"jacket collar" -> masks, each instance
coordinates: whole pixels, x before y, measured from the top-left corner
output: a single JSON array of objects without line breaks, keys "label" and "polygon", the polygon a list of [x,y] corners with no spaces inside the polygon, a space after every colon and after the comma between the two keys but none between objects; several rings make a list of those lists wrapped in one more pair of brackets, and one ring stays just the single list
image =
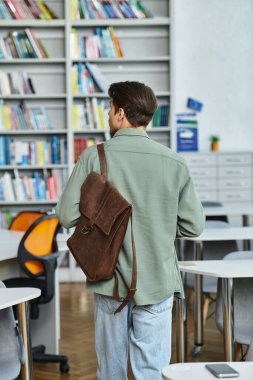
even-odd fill
[{"label": "jacket collar", "polygon": [[114,134],[113,139],[114,137],[125,136],[139,136],[149,138],[148,133],[147,135],[146,131],[135,128],[123,128],[119,130]]}]

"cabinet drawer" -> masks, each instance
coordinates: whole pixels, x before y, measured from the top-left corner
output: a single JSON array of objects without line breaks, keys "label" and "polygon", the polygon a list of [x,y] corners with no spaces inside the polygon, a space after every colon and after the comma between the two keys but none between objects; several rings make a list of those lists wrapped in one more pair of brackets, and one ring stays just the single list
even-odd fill
[{"label": "cabinet drawer", "polygon": [[216,178],[217,174],[217,172],[216,167],[191,167],[190,170],[191,175],[193,179],[200,178]]},{"label": "cabinet drawer", "polygon": [[202,154],[199,153],[195,154],[184,154],[182,155],[189,167],[200,166],[212,166],[216,165],[216,155],[210,154]]},{"label": "cabinet drawer", "polygon": [[250,153],[239,153],[237,154],[220,154],[218,157],[218,164],[223,165],[234,165],[239,164],[237,165],[244,164],[251,164],[252,160],[252,157]]},{"label": "cabinet drawer", "polygon": [[248,191],[233,191],[227,192],[229,191],[220,192],[219,195],[219,200],[222,201],[251,201],[252,199],[252,193],[249,189]]},{"label": "cabinet drawer", "polygon": [[216,191],[205,191],[199,190],[201,191],[197,191],[197,193],[199,197],[202,202],[205,201],[218,201],[218,195]]},{"label": "cabinet drawer", "polygon": [[252,185],[252,181],[251,178],[220,178],[218,181],[218,185],[219,189],[232,189],[230,188],[237,189],[250,189]]},{"label": "cabinet drawer", "polygon": [[205,190],[216,190],[216,180],[214,179],[208,179],[208,178],[203,180],[199,178],[195,179],[193,179],[195,187],[197,191]]},{"label": "cabinet drawer", "polygon": [[222,167],[218,168],[218,176],[221,177],[251,177],[252,168],[249,166],[233,166],[229,167]]}]

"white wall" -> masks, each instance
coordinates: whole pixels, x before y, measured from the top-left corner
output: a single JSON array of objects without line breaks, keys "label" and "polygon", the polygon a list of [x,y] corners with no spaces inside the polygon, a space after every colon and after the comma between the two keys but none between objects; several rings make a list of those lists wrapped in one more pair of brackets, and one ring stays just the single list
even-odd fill
[{"label": "white wall", "polygon": [[173,36],[172,57],[172,89],[174,97],[174,109],[176,113],[186,111],[186,101],[188,97],[193,97],[204,103],[203,111],[198,115],[199,125],[199,150],[210,150],[210,134],[219,134],[221,139],[220,144],[221,150],[253,150],[253,0],[173,0],[172,17],[173,21],[172,28]]}]

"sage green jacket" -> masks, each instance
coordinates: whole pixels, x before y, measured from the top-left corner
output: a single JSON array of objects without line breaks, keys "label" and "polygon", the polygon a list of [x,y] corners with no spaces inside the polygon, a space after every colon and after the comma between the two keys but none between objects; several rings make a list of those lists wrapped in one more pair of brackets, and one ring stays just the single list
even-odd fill
[{"label": "sage green jacket", "polygon": [[[187,167],[182,157],[168,148],[151,140],[146,132],[135,128],[120,129],[111,140],[104,142],[108,171],[108,178],[122,194],[133,205],[133,225],[137,257],[137,291],[134,298],[137,305],[154,304],[160,302],[173,295],[183,297],[183,290],[174,244],[176,237],[191,236],[197,236],[202,232],[204,225],[204,216],[201,203],[195,191],[194,186]],[[100,172],[100,167],[96,146],[89,148],[82,153],[62,194],[56,208],[56,212],[62,225],[67,228],[75,226],[80,216],[79,208],[80,192],[81,185],[88,174],[92,171]],[[126,284],[130,285],[132,270],[132,256],[130,226],[129,225],[119,257],[117,267],[120,295],[126,296]],[[87,282],[87,287],[97,293],[113,296],[114,279],[93,283]]]}]

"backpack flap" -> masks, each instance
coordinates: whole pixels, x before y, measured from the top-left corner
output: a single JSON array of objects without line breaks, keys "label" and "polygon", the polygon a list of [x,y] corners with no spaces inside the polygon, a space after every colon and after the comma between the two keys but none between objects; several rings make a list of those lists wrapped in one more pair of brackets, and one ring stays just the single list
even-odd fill
[{"label": "backpack flap", "polygon": [[80,211],[82,215],[89,219],[89,223],[87,225],[87,232],[96,224],[106,235],[110,234],[113,226],[118,217],[127,209],[131,208],[131,206],[110,182],[106,181],[104,177],[94,172],[92,172],[86,179],[81,189],[81,194]]}]

